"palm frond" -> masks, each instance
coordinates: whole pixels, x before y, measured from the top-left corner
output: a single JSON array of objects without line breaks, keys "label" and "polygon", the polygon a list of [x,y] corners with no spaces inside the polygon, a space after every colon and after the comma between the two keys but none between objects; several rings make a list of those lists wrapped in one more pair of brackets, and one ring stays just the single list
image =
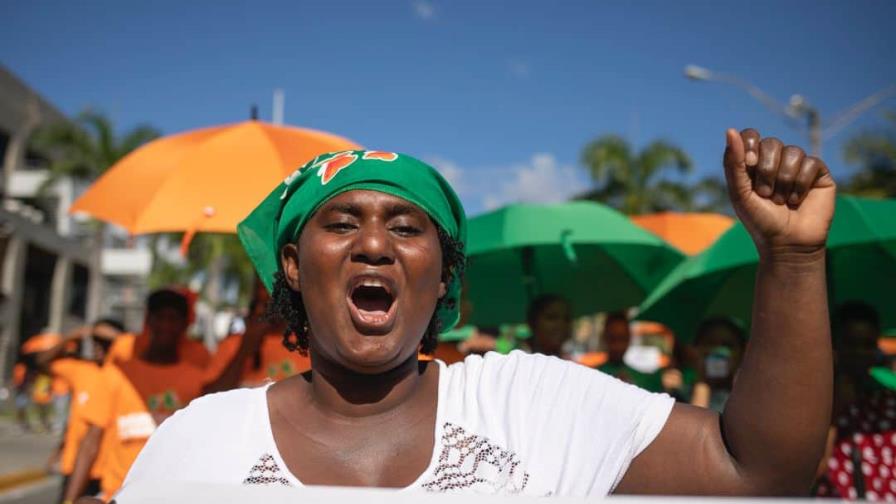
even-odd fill
[{"label": "palm frond", "polygon": [[103,114],[88,109],[82,112],[77,116],[76,120],[84,129],[92,132],[94,139],[99,160],[103,160],[101,164],[110,165],[115,161],[116,154],[114,128],[110,120]]},{"label": "palm frond", "polygon": [[885,128],[864,131],[851,138],[845,145],[843,154],[845,162],[857,166],[858,169],[849,180],[842,184],[843,192],[873,197],[896,197],[896,114],[890,113],[887,117],[892,124]]},{"label": "palm frond", "polygon": [[681,174],[689,173],[692,169],[693,163],[690,157],[680,148],[665,141],[659,140],[651,143],[641,151],[638,157],[638,164],[642,171],[645,182],[648,181],[664,170],[670,168]]},{"label": "palm frond", "polygon": [[650,189],[650,198],[648,198],[648,211],[652,212],[673,211],[692,211],[694,206],[693,199],[694,194],[692,188],[682,183],[666,180],[662,180]]},{"label": "palm frond", "polygon": [[626,177],[632,163],[631,147],[624,138],[614,135],[608,135],[599,138],[587,145],[583,151],[581,160],[595,182],[605,183],[607,179],[624,180]]},{"label": "palm frond", "polygon": [[116,158],[116,162],[132,151],[145,144],[159,137],[161,134],[158,130],[148,125],[141,125],[128,132],[120,141],[117,147]]}]

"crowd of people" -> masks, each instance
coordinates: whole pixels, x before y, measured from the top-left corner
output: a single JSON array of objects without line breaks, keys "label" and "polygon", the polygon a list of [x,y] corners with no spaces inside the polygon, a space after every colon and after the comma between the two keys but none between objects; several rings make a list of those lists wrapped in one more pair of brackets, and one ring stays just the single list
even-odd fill
[{"label": "crowd of people", "polygon": [[[137,333],[129,333],[117,320],[105,318],[71,332],[63,337],[45,333],[29,339],[23,346],[16,368],[16,403],[19,422],[23,430],[32,430],[26,407],[32,404],[45,429],[63,433],[62,442],[50,463],[64,476],[60,500],[67,503],[82,495],[101,495],[109,499],[120,486],[129,468],[152,432],[169,416],[201,395],[244,386],[255,386],[309,370],[310,364],[307,355],[288,351],[282,344],[283,324],[263,317],[270,296],[259,282],[247,314],[245,331],[225,338],[213,354],[201,343],[186,336],[192,320],[192,296],[182,288],[159,289],[147,296],[145,326]],[[50,424],[51,418],[61,426],[56,428]]]},{"label": "crowd of people", "polygon": [[876,348],[881,329],[873,311],[861,303],[841,306],[829,327],[824,274],[824,245],[833,213],[835,187],[823,162],[751,130],[727,130],[724,163],[733,204],[761,254],[750,339],[738,322],[720,318],[703,321],[689,345],[681,334],[664,367],[651,372],[629,362],[633,326],[626,312],[610,313],[603,318],[601,361],[572,363],[573,316],[561,292],[535,298],[527,309],[527,330],[509,335],[470,325],[472,305],[462,296],[466,218],[457,195],[435,169],[409,156],[382,151],[349,151],[318,156],[272,192],[238,227],[238,234],[259,275],[243,333],[226,338],[214,354],[185,336],[191,321],[191,294],[180,289],[162,289],[148,295],[144,327],[134,335],[105,320],[28,355],[26,375],[64,379],[73,392],[60,466],[66,480],[60,500],[68,503],[83,495],[130,497],[173,480],[202,484],[363,486],[536,495],[604,495],[611,493],[771,495],[804,493],[814,470],[818,494],[888,498],[896,489],[891,472],[893,435],[886,433],[896,412],[896,400],[887,394],[887,361]]},{"label": "crowd of people", "polygon": [[[46,334],[35,336],[24,344],[16,370],[18,420],[24,430],[33,430],[25,413],[30,402],[45,430],[65,433],[51,463],[64,477],[59,500],[66,503],[84,494],[111,497],[121,485],[128,470],[153,430],[166,418],[201,395],[242,387],[254,387],[310,370],[308,354],[286,348],[283,343],[285,323],[267,314],[270,295],[258,281],[246,314],[244,331],[221,340],[213,354],[202,344],[186,335],[192,319],[192,296],[183,289],[164,289],[153,292],[147,299],[145,325],[138,334],[130,333],[115,319],[102,318],[63,337]],[[721,412],[733,386],[748,338],[741,322],[721,317],[706,319],[698,328],[691,344],[676,341],[663,367],[650,372],[634,368],[625,358],[632,343],[632,322],[624,311],[604,315],[599,365],[567,351],[573,339],[574,322],[569,302],[560,295],[550,294],[537,297],[529,306],[524,337],[500,336],[498,329],[481,329],[465,323],[472,307],[466,301],[458,328],[442,335],[433,357],[450,364],[470,355],[517,350],[536,352],[579,362],[651,392],[664,392],[679,401]],[[865,456],[872,451],[855,449],[856,434],[871,436],[896,429],[896,399],[880,371],[889,372],[891,360],[878,346],[881,330],[875,310],[856,301],[838,309],[833,332],[836,354],[835,408],[827,450],[819,466],[816,496],[882,496],[894,490],[879,483],[867,483],[846,468],[883,464],[883,457]],[[885,443],[896,448],[896,436],[887,435]],[[877,466],[871,472],[880,476]]]}]

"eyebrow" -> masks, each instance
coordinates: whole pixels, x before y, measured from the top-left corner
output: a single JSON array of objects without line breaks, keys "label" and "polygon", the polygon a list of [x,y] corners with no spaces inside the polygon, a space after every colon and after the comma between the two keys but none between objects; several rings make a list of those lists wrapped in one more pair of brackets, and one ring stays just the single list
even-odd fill
[{"label": "eyebrow", "polygon": [[386,212],[387,220],[399,216],[404,215],[415,214],[419,214],[424,213],[419,208],[413,205],[409,204],[403,204],[399,203],[390,206]]},{"label": "eyebrow", "polygon": [[354,204],[348,203],[331,203],[323,210],[329,213],[341,213],[350,215],[354,217],[361,217],[363,213],[360,207]]},{"label": "eyebrow", "polygon": [[[364,213],[360,206],[352,203],[330,203],[322,210],[328,212],[343,213],[358,217]],[[419,208],[411,204],[396,203],[388,207],[385,212],[387,218],[403,215],[419,213],[424,213]]]}]

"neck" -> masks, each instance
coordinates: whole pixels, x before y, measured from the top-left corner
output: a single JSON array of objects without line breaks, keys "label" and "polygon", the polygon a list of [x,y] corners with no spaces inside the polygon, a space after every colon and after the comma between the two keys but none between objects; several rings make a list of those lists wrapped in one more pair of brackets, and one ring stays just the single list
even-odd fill
[{"label": "neck", "polygon": [[321,412],[349,418],[369,417],[389,413],[411,404],[418,395],[425,378],[433,373],[426,373],[428,365],[418,362],[416,352],[403,362],[393,369],[381,374],[365,374],[350,370],[323,357],[312,349],[311,358],[313,372],[310,381],[310,393],[312,402]]},{"label": "neck", "polygon": [[141,358],[145,361],[155,364],[166,365],[174,364],[178,362],[178,355],[177,348],[164,345],[159,345],[154,342],[141,354]]}]

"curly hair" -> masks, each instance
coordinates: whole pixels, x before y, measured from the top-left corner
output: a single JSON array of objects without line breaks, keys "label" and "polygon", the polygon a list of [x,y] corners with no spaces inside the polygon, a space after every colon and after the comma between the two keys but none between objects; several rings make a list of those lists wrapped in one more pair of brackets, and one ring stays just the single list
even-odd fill
[{"label": "curly hair", "polygon": [[[296,351],[303,355],[307,355],[309,346],[309,324],[306,310],[300,293],[290,288],[283,273],[279,271],[275,273],[270,302],[267,307],[266,317],[270,320],[286,320],[286,328],[283,335],[283,344],[289,351]],[[454,279],[462,279],[466,260],[462,242],[454,239],[438,225],[436,225],[437,232],[442,253],[442,281],[449,285]],[[420,352],[424,354],[432,354],[438,343],[438,335],[444,329],[436,314],[443,308],[455,309],[456,300],[443,298],[439,299],[421,342]]]}]

